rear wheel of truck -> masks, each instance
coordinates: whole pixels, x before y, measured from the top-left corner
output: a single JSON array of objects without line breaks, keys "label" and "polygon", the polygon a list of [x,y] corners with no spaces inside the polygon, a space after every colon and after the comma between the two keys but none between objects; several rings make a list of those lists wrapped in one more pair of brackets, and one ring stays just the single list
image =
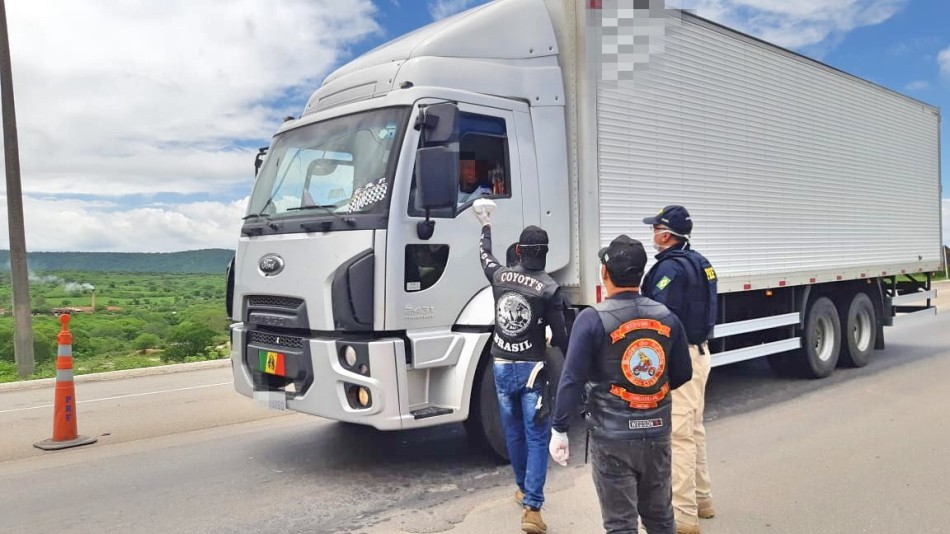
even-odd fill
[{"label": "rear wheel of truck", "polygon": [[843,365],[853,367],[862,367],[868,364],[877,340],[878,327],[874,307],[870,298],[865,292],[859,292],[848,301],[842,301],[847,307],[842,306],[839,311],[842,312],[841,321],[842,341],[840,361]]},{"label": "rear wheel of truck", "polygon": [[771,367],[778,375],[807,378],[823,378],[829,376],[836,367],[841,350],[841,326],[838,313],[833,302],[828,297],[820,297],[809,306],[802,334],[802,350],[768,356],[768,361]]},{"label": "rear wheel of truck", "polygon": [[829,376],[835,368],[840,355],[841,347],[841,328],[839,315],[833,302],[827,297],[820,297],[810,307],[804,324],[802,357],[798,361],[801,367],[801,375],[813,378],[823,378]]},{"label": "rear wheel of truck", "polygon": [[491,454],[504,463],[508,461],[508,455],[506,442],[502,428],[494,380],[490,357],[476,375],[470,407],[469,417],[464,424],[469,441],[474,446]]}]

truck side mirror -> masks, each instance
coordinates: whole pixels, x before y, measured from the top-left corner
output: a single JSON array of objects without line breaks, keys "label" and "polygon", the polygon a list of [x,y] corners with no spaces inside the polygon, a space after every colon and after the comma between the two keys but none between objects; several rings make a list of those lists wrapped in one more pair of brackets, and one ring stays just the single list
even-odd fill
[{"label": "truck side mirror", "polygon": [[420,148],[416,155],[415,178],[418,185],[421,204],[426,213],[426,220],[418,223],[417,232],[420,239],[426,240],[432,237],[435,223],[430,218],[430,210],[442,210],[446,208],[451,208],[448,217],[454,217],[454,210],[457,200],[457,191],[459,175],[459,157],[457,151],[452,148],[444,146]]},{"label": "truck side mirror", "polygon": [[454,103],[448,102],[426,106],[424,110],[416,124],[416,129],[423,129],[424,138],[427,145],[434,145],[447,143],[455,136],[458,117],[458,108]]},{"label": "truck side mirror", "polygon": [[268,151],[269,147],[262,147],[258,149],[258,153],[255,158],[254,166],[255,170],[255,178],[259,173],[260,169],[263,163],[265,157]]}]

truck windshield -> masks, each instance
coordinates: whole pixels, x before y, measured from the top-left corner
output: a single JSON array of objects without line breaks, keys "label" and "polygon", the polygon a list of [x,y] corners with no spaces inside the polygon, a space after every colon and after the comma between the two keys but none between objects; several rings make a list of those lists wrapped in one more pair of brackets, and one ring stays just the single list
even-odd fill
[{"label": "truck windshield", "polygon": [[304,214],[314,217],[338,217],[351,214],[378,214],[386,212],[397,154],[393,154],[396,139],[400,139],[410,108],[385,108],[331,119],[286,131],[275,136],[272,146],[257,178],[248,208],[248,217],[260,216],[270,218]]}]

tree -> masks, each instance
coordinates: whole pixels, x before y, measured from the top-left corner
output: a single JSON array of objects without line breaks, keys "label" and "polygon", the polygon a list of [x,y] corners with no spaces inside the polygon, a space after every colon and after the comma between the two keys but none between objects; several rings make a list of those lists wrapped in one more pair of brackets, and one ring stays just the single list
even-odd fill
[{"label": "tree", "polygon": [[160,339],[156,334],[144,333],[136,337],[133,341],[133,348],[145,354],[148,349],[154,349],[160,347]]},{"label": "tree", "polygon": [[213,344],[214,332],[206,327],[190,322],[185,322],[174,327],[171,332],[166,349],[163,355],[163,361],[184,361],[186,358],[205,354],[207,348]]}]

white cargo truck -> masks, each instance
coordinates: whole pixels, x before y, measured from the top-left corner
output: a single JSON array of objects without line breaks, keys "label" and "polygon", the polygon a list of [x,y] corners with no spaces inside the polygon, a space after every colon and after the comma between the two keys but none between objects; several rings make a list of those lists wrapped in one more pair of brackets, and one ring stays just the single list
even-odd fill
[{"label": "white cargo truck", "polygon": [[713,366],[766,356],[779,372],[827,377],[838,364],[865,365],[873,349],[884,347],[883,327],[910,317],[935,314],[929,273],[943,269],[940,200],[939,112],[936,108],[805,57],[684,12],[605,11],[597,0],[498,0],[415,31],[363,55],[331,74],[307,102],[301,117],[284,123],[257,161],[258,172],[228,282],[235,390],[278,407],[390,431],[465,421],[468,431],[504,455],[488,358],[494,303],[476,253],[480,226],[471,212],[473,199],[485,194],[494,200],[493,236],[499,258],[527,224],[542,225],[551,237],[548,267],[579,309],[601,298],[597,250],[623,232],[649,245],[653,232],[640,221],[669,203],[686,205],[695,223],[693,243],[714,264],[719,276],[719,325],[715,328]]}]

